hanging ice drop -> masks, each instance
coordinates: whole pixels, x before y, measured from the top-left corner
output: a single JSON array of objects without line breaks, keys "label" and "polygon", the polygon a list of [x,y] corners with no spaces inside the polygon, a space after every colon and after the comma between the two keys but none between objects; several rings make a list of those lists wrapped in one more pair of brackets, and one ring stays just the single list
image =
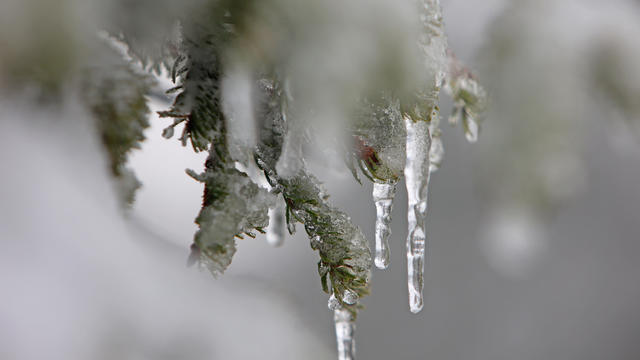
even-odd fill
[{"label": "hanging ice drop", "polygon": [[354,305],[358,301],[359,297],[357,293],[352,290],[348,289],[346,289],[343,293],[342,297],[342,301],[347,304],[350,305]]},{"label": "hanging ice drop", "polygon": [[425,121],[415,121],[409,117],[405,116],[405,126],[407,131],[406,150],[406,163],[404,172],[408,198],[408,234],[406,243],[407,253],[408,287],[410,311],[417,314],[423,306],[423,278],[426,234],[425,225],[427,210],[428,187],[430,174],[430,154],[431,138],[429,130],[429,123]]},{"label": "hanging ice drop", "polygon": [[355,339],[354,341],[355,323],[352,315],[348,310],[340,309],[336,309],[334,312],[334,320],[338,353],[338,360],[355,360]]},{"label": "hanging ice drop", "polygon": [[377,268],[382,269],[386,269],[389,265],[390,260],[389,243],[391,232],[390,226],[393,201],[396,190],[396,182],[390,183],[380,183],[374,182],[373,187],[373,199],[375,204],[376,210],[375,243],[375,257],[374,262]]},{"label": "hanging ice drop", "polygon": [[341,308],[342,306],[339,301],[335,296],[332,292],[327,304],[329,310],[337,310]]}]

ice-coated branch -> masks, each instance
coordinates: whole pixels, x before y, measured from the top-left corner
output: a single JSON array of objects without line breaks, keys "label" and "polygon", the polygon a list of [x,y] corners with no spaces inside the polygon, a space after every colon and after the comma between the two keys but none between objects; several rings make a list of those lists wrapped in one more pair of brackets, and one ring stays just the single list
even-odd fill
[{"label": "ice-coated branch", "polygon": [[243,238],[243,236],[256,237],[256,232],[263,232],[268,223],[268,210],[275,202],[275,197],[269,192],[252,181],[247,174],[236,169],[228,148],[226,119],[221,108],[222,101],[220,87],[222,72],[219,46],[223,44],[228,31],[218,22],[202,20],[189,25],[185,31],[183,62],[177,70],[180,90],[171,109],[160,113],[161,116],[172,117],[176,120],[170,128],[181,122],[186,122],[181,139],[184,145],[188,138],[196,151],[208,148],[209,154],[205,164],[205,172],[198,174],[189,170],[188,174],[205,185],[202,208],[196,220],[200,228],[195,234],[193,252],[198,259],[215,275],[219,275],[228,267],[235,252],[235,237]]},{"label": "ice-coated branch", "polygon": [[[229,76],[228,62],[229,49],[238,49],[238,42],[259,40],[248,29],[243,11],[252,6],[223,0],[182,22],[181,43],[170,75],[178,85],[170,91],[179,92],[171,109],[159,115],[176,119],[163,135],[170,138],[176,125],[184,123],[183,145],[190,141],[195,151],[209,150],[204,172],[199,174],[189,171],[190,175],[205,185],[203,207],[196,221],[200,227],[195,236],[193,254],[217,276],[228,267],[235,252],[235,237],[252,236],[266,228],[270,217],[272,222],[267,238],[271,244],[281,244],[285,222],[290,233],[294,233],[296,224],[302,224],[313,248],[319,255],[318,270],[323,290],[329,294],[329,308],[333,310],[340,359],[353,359],[356,354],[353,333],[360,298],[369,293],[371,254],[362,232],[345,213],[330,205],[328,198],[318,179],[306,169],[301,135],[309,131],[296,115],[313,111],[306,102],[296,103],[290,86],[285,87],[295,74],[285,63],[272,62],[276,57],[246,59],[243,96],[250,100],[242,113],[257,123],[257,146],[253,141],[241,151],[253,152],[255,162],[270,185],[266,190],[237,168],[230,150],[243,126],[228,126],[234,117],[223,111],[222,106],[234,93],[222,94],[222,79]],[[440,90],[444,84],[453,96],[456,108],[464,114],[462,120],[468,140],[477,137],[477,119],[485,104],[485,94],[472,76],[458,70],[446,56],[447,43],[439,0],[415,0],[420,31],[415,44],[421,71],[416,82],[407,88],[399,87],[368,89],[354,98],[352,118],[345,129],[352,140],[348,163],[356,175],[354,162],[374,184],[373,197],[376,208],[375,266],[388,268],[391,213],[397,183],[404,175],[408,194],[407,268],[410,310],[415,313],[423,308],[424,267],[427,235],[425,225],[430,174],[440,167],[443,155],[438,104]],[[246,108],[253,108],[253,117],[246,114]],[[243,156],[242,165],[249,165]]]},{"label": "ice-coated branch", "polygon": [[226,139],[224,115],[222,108],[221,79],[223,75],[222,62],[222,53],[225,45],[231,35],[225,25],[224,17],[205,12],[198,17],[183,25],[183,38],[180,53],[176,59],[171,72],[173,80],[178,82],[177,86],[167,92],[174,92],[179,91],[170,110],[159,112],[160,117],[171,117],[175,119],[170,128],[184,122],[184,130],[180,139],[184,146],[189,139],[195,151],[207,150],[210,143],[216,143],[212,149],[221,162],[229,162],[227,151]]},{"label": "ice-coated branch", "polygon": [[273,206],[275,199],[271,193],[256,184],[244,173],[228,165],[216,165],[217,153],[224,150],[216,149],[216,145],[212,144],[209,156],[205,165],[205,172],[199,175],[189,170],[188,174],[205,185],[202,208],[196,220],[200,228],[195,235],[193,252],[199,256],[199,260],[216,276],[222,273],[230,264],[235,251],[235,237],[241,238],[245,235],[251,237],[256,237],[255,231],[263,233],[269,221],[268,214],[269,207]]},{"label": "ice-coated branch", "polygon": [[276,165],[281,154],[287,127],[287,113],[286,100],[279,82],[275,80],[264,80],[259,84],[263,99],[257,113],[263,125],[255,157],[258,165],[264,172],[270,184],[281,192],[286,203],[286,216],[288,224],[292,225],[297,222],[303,224],[306,232],[311,240],[311,247],[319,252],[320,258],[318,269],[323,290],[336,298],[341,308],[355,316],[358,308],[358,299],[367,294],[369,290],[371,255],[366,241],[360,229],[354,225],[345,213],[330,205],[327,201],[328,197],[317,179],[303,168],[299,169],[294,175],[284,178],[278,175]]},{"label": "ice-coated branch", "polygon": [[[447,45],[439,0],[380,1],[214,0],[136,0],[114,0],[98,8],[108,14],[104,18],[75,18],[94,12],[91,6],[72,12],[73,2],[46,8],[61,13],[78,13],[67,20],[53,13],[35,17],[39,26],[30,34],[0,36],[7,44],[0,55],[0,80],[6,80],[8,93],[23,85],[54,102],[67,89],[81,97],[90,112],[107,153],[110,170],[130,201],[139,182],[125,164],[128,153],[144,139],[143,131],[147,126],[148,78],[135,72],[128,60],[140,61],[137,67],[160,76],[169,75],[175,86],[166,92],[177,95],[171,107],[158,115],[174,120],[161,134],[171,139],[176,128],[183,127],[180,140],[198,152],[209,152],[203,170],[186,172],[205,187],[190,259],[206,266],[216,277],[227,269],[236,250],[236,238],[253,237],[268,229],[267,242],[281,245],[285,226],[291,234],[302,224],[313,249],[319,253],[318,272],[323,290],[329,295],[328,305],[333,312],[340,360],[355,358],[355,321],[361,298],[369,293],[372,258],[365,236],[345,212],[331,205],[320,182],[305,165],[306,138],[333,144],[347,148],[348,162],[357,178],[357,167],[374,183],[372,194],[376,209],[375,266],[388,268],[391,215],[397,184],[404,175],[409,196],[407,249],[410,307],[414,313],[422,309],[422,299],[429,175],[439,167],[443,154],[437,102],[443,82],[455,100],[454,119],[461,122],[470,141],[477,137],[479,114],[486,104],[484,91],[470,74],[445,52]],[[98,31],[106,32],[128,52],[107,56],[91,37]],[[633,96],[621,100],[631,108]]]},{"label": "ice-coated branch", "polygon": [[153,82],[149,76],[136,72],[129,62],[125,61],[116,51],[103,42],[98,41],[96,46],[100,51],[100,60],[84,70],[81,84],[83,100],[94,116],[100,137],[108,155],[109,165],[112,174],[115,178],[122,197],[125,203],[129,204],[133,202],[136,190],[140,187],[140,183],[131,169],[126,166],[127,156],[132,149],[139,148],[141,143],[145,138],[143,132],[149,125],[147,118],[149,111],[145,97],[149,92]]}]

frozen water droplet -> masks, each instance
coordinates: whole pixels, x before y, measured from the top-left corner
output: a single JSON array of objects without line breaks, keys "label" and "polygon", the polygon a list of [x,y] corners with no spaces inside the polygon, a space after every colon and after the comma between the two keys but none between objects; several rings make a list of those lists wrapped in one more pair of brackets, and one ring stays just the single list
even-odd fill
[{"label": "frozen water droplet", "polygon": [[285,217],[284,212],[285,210],[282,201],[278,201],[278,202],[275,208],[269,209],[269,226],[267,230],[267,242],[272,246],[278,247],[282,245],[284,241],[285,235]]},{"label": "frozen water droplet", "polygon": [[351,305],[355,304],[358,300],[359,298],[358,294],[353,291],[349,289],[346,289],[343,294],[342,296],[342,300],[345,304]]},{"label": "frozen water droplet", "polygon": [[396,182],[392,183],[374,183],[373,188],[373,198],[376,208],[375,246],[375,255],[374,262],[377,268],[382,269],[386,269],[389,265],[390,260],[389,245],[389,240],[391,233],[390,225],[393,200],[396,190]]},{"label": "frozen water droplet", "polygon": [[328,303],[327,305],[330,310],[336,310],[341,308],[342,306],[339,301],[335,296],[333,293],[332,293],[328,301]]},{"label": "frozen water droplet", "polygon": [[355,323],[352,315],[348,310],[338,309],[334,311],[334,322],[335,326],[338,356],[338,360],[355,360],[355,341],[354,337],[355,329]]},{"label": "frozen water droplet", "polygon": [[167,139],[170,139],[174,134],[174,127],[172,126],[166,127],[168,128],[163,129],[162,136],[163,137]]},{"label": "frozen water droplet", "polygon": [[416,313],[422,309],[423,303],[422,297],[425,248],[426,237],[425,224],[427,209],[428,187],[430,175],[430,155],[431,139],[428,122],[414,120],[405,116],[405,123],[407,134],[406,151],[407,155],[404,173],[408,197],[408,235],[406,240],[409,301],[411,312]]}]

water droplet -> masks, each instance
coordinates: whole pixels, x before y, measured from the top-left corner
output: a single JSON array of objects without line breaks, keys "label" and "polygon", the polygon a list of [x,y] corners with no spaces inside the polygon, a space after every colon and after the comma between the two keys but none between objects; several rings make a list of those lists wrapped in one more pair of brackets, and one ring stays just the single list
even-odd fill
[{"label": "water droplet", "polygon": [[294,221],[292,217],[288,223],[287,221],[287,228],[288,232],[292,235],[295,234],[296,230],[295,222]]},{"label": "water droplet", "polygon": [[162,136],[163,137],[167,139],[170,139],[174,134],[174,127],[172,126],[166,127],[168,128],[163,129]]},{"label": "water droplet", "polygon": [[346,289],[343,294],[342,297],[342,301],[347,304],[349,305],[353,305],[354,304],[358,301],[359,297],[357,293],[349,289]]}]

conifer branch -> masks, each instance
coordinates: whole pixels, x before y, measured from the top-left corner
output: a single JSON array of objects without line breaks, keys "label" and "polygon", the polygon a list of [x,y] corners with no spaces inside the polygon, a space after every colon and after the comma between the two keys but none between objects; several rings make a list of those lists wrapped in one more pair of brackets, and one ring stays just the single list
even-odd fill
[{"label": "conifer branch", "polygon": [[344,301],[344,292],[352,292],[362,297],[369,293],[371,256],[368,245],[361,230],[351,222],[350,218],[343,212],[332,206],[327,201],[328,197],[320,186],[320,182],[303,168],[296,174],[288,179],[277,175],[276,164],[280,156],[286,131],[286,96],[278,81],[262,81],[261,86],[265,100],[258,112],[263,124],[259,143],[255,155],[256,162],[273,188],[281,192],[286,203],[286,219],[291,233],[294,228],[294,222],[302,223],[311,242],[311,248],[319,252],[318,270],[323,291],[333,294],[343,307],[350,311],[354,317],[360,305],[356,303],[348,303]]}]

